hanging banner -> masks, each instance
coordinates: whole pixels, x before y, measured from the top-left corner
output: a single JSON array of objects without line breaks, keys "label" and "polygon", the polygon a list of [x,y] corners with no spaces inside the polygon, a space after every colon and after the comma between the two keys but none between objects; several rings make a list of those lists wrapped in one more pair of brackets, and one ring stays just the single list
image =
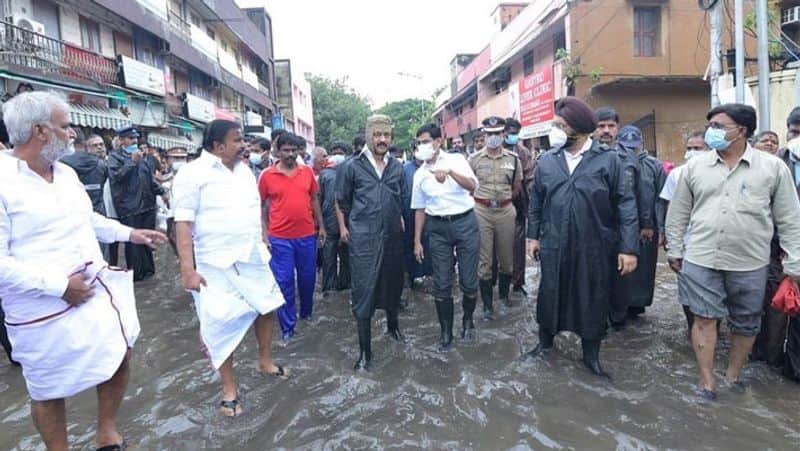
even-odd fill
[{"label": "hanging banner", "polygon": [[554,105],[555,99],[553,81],[553,70],[551,66],[536,72],[519,81],[519,111],[522,128],[520,135],[522,139],[527,139],[546,135],[549,131],[551,122],[554,116]]}]

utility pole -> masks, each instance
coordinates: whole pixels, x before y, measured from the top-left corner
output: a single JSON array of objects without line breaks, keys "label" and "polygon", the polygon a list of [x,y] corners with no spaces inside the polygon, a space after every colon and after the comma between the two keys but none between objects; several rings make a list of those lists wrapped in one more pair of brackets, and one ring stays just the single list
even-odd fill
[{"label": "utility pole", "polygon": [[768,26],[767,0],[756,0],[757,38],[758,72],[759,112],[758,110],[759,128],[760,131],[770,130],[770,111],[769,88],[770,82],[769,59],[768,36],[769,31]]},{"label": "utility pole", "polygon": [[721,0],[718,0],[712,7],[711,11],[710,22],[710,73],[711,95],[711,107],[713,108],[721,104],[719,96],[719,77],[722,71],[721,54],[722,26],[722,7]]},{"label": "utility pole", "polygon": [[736,103],[745,103],[745,90],[744,71],[745,63],[744,26],[744,0],[735,0],[735,22],[734,26],[735,32],[735,85]]}]

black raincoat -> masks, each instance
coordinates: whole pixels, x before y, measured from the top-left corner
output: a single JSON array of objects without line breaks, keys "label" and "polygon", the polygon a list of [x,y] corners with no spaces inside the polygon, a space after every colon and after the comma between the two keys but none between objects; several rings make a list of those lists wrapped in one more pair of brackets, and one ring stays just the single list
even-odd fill
[{"label": "black raincoat", "polygon": [[324,226],[328,236],[339,236],[339,231],[338,223],[335,211],[336,193],[335,188],[337,168],[324,168],[321,172],[318,179],[321,209]]},{"label": "black raincoat", "polygon": [[635,196],[632,181],[626,175],[621,158],[596,140],[583,157],[573,174],[569,173],[563,150],[552,150],[540,157],[535,173],[530,198],[528,238],[540,240],[541,275],[537,306],[537,321],[542,329],[552,334],[562,331],[571,331],[588,340],[599,340],[605,335],[610,305],[610,277],[615,270],[618,253],[637,255],[639,229]]},{"label": "black raincoat", "polygon": [[[635,153],[618,145],[613,150],[621,161],[623,173],[630,184],[635,198],[639,228],[650,228],[654,220],[646,209],[637,208],[641,201],[641,169],[639,160]],[[634,280],[632,274],[621,276],[614,265],[610,279],[611,287],[611,304],[610,319],[615,323],[624,323],[628,313],[628,307],[632,301]],[[637,230],[637,241],[639,234]]]},{"label": "black raincoat", "polygon": [[143,156],[138,163],[134,162],[129,154],[121,149],[116,149],[109,154],[108,162],[109,176],[111,183],[111,189],[114,205],[117,215],[121,219],[156,210],[156,196],[164,193],[163,189],[155,180],[153,169]]},{"label": "black raincoat", "polygon": [[640,221],[642,217],[646,217],[648,222],[640,222],[640,227],[644,229],[649,228],[655,232],[652,241],[641,241],[637,269],[632,275],[632,294],[629,307],[646,307],[652,305],[655,285],[655,279],[659,249],[658,245],[660,224],[658,224],[656,210],[660,193],[666,180],[666,176],[660,161],[644,151],[638,155],[640,174],[638,189],[638,206]]},{"label": "black raincoat", "polygon": [[96,156],[84,151],[79,151],[64,157],[60,161],[69,166],[75,171],[79,179],[84,186],[93,206],[94,211],[105,216],[106,212],[103,196],[103,189],[108,177],[108,167],[105,161]]},{"label": "black raincoat", "polygon": [[352,293],[352,312],[357,319],[371,319],[376,308],[391,311],[399,310],[403,284],[403,266],[404,245],[402,221],[403,201],[408,192],[402,163],[390,157],[380,178],[364,152],[338,167],[336,198],[340,209],[347,219],[350,235],[350,258]]}]

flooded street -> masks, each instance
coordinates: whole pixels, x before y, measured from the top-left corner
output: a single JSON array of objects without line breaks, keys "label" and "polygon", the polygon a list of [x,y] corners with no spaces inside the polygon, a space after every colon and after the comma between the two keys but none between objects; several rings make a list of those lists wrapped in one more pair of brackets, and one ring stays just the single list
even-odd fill
[{"label": "flooded street", "polygon": [[[763,449],[787,450],[800,448],[800,386],[783,379],[760,364],[747,365],[744,375],[751,387],[747,394],[737,395],[721,388],[717,404],[698,404],[694,394],[696,376],[693,354],[687,342],[683,316],[677,303],[675,279],[664,263],[659,266],[656,305],[624,331],[609,335],[600,354],[613,382],[592,377],[581,363],[578,337],[561,335],[548,361],[517,363],[521,348],[535,345],[534,299],[537,276],[535,268],[528,269],[528,302],[515,301],[514,308],[499,311],[497,320],[486,324],[477,311],[478,342],[467,346],[459,341],[447,355],[435,352],[439,330],[431,296],[406,290],[409,307],[401,316],[401,326],[410,341],[403,346],[382,335],[386,327],[384,313],[378,312],[373,327],[375,361],[371,373],[354,374],[352,366],[357,354],[355,325],[349,310],[349,292],[323,299],[318,293],[313,321],[298,324],[298,335],[286,346],[274,345],[276,361],[290,369],[294,377],[285,381],[257,373],[255,338],[251,333],[237,352],[237,374],[245,415],[234,420],[217,416],[221,387],[202,351],[190,296],[181,289],[175,260],[167,248],[158,252],[156,279],[137,285],[142,332],[133,356],[131,381],[120,415],[120,427],[132,450],[175,450],[356,449],[373,448],[416,449]],[[29,404],[20,372],[2,359],[0,366],[0,450],[44,450],[29,418]],[[81,449],[93,449],[95,398],[93,390],[67,401],[70,441]],[[723,368],[723,359],[718,358],[717,369]]]}]

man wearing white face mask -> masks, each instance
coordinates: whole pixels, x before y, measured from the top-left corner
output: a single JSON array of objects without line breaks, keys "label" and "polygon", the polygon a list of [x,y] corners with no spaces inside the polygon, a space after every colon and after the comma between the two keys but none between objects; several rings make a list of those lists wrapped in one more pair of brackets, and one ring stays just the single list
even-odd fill
[{"label": "man wearing white face mask", "polygon": [[69,124],[69,105],[58,95],[45,92],[32,92],[15,96],[3,106],[3,115],[14,150],[11,154],[0,154],[0,256],[0,293],[14,359],[21,363],[28,392],[31,398],[31,416],[48,450],[69,450],[64,399],[89,389],[96,389],[98,398],[97,424],[95,444],[101,450],[120,449],[125,443],[117,429],[116,418],[128,381],[130,350],[138,337],[139,327],[130,274],[108,269],[97,242],[130,241],[153,246],[167,239],[158,232],[131,229],[94,212],[85,188],[73,170],[57,160],[73,152],[71,141],[75,136]]},{"label": "man wearing white face mask", "polygon": [[498,117],[489,117],[483,121],[483,130],[487,135],[485,148],[470,156],[470,165],[477,178],[479,185],[474,194],[479,225],[481,246],[479,271],[481,296],[483,302],[484,318],[493,319],[492,267],[493,255],[497,255],[499,282],[499,298],[506,307],[511,307],[509,295],[513,272],[513,252],[516,222],[516,209],[511,200],[522,190],[523,170],[517,155],[503,148],[505,137],[505,120]]},{"label": "man wearing white face mask", "polygon": [[[430,258],[433,275],[433,284],[435,303],[441,330],[440,351],[449,350],[453,338],[454,304],[452,299],[453,257],[455,253],[458,264],[460,286],[463,296],[462,339],[470,341],[475,340],[475,330],[473,314],[477,302],[478,284],[477,274],[480,245],[476,237],[479,232],[478,224],[474,211],[475,202],[470,194],[478,187],[478,181],[462,154],[441,152],[442,137],[439,127],[434,124],[428,124],[417,131],[417,150],[414,157],[425,163],[414,173],[411,206],[415,211],[414,247],[416,259],[420,264],[426,258]],[[428,233],[429,244],[427,256],[422,242],[423,228]]]},{"label": "man wearing white face mask", "polygon": [[614,270],[623,276],[636,270],[639,247],[638,211],[632,182],[619,155],[589,136],[598,127],[593,111],[582,101],[573,97],[567,97],[558,102],[549,139],[552,149],[540,157],[534,175],[528,223],[528,254],[541,263],[540,286],[538,292],[536,319],[539,325],[539,343],[533,350],[525,354],[525,358],[545,356],[553,346],[555,335],[562,331],[572,331],[581,337],[584,364],[594,375],[607,376],[600,364],[599,355],[601,341],[605,337],[611,305],[610,288]]},{"label": "man wearing white face mask", "polygon": [[[731,332],[732,342],[725,379],[731,390],[737,394],[746,390],[739,376],[760,329],[772,237],[777,233],[784,255],[783,272],[794,279],[800,278],[800,205],[790,171],[780,159],[770,154],[752,149],[748,142],[756,127],[756,112],[752,107],[740,104],[725,104],[711,110],[706,116],[709,123],[704,140],[714,151],[691,160],[682,174],[668,213],[666,224],[669,262],[673,270],[681,272],[679,295],[688,303],[695,318],[692,331],[692,339],[700,374],[699,395],[705,399],[716,400],[716,385],[713,367],[717,337],[716,321],[727,317]],[[691,231],[685,244],[683,240],[690,223]]]},{"label": "man wearing white face mask", "polygon": [[[109,178],[115,211],[121,223],[136,228],[152,229],[156,227],[157,209],[156,197],[164,194],[163,188],[156,182],[152,167],[148,164],[144,154],[137,145],[139,134],[135,127],[125,127],[117,130],[119,147],[111,152],[108,159]],[[125,247],[125,258],[128,269],[133,269],[135,282],[155,275],[155,265],[152,251],[146,246],[127,243]]]}]

